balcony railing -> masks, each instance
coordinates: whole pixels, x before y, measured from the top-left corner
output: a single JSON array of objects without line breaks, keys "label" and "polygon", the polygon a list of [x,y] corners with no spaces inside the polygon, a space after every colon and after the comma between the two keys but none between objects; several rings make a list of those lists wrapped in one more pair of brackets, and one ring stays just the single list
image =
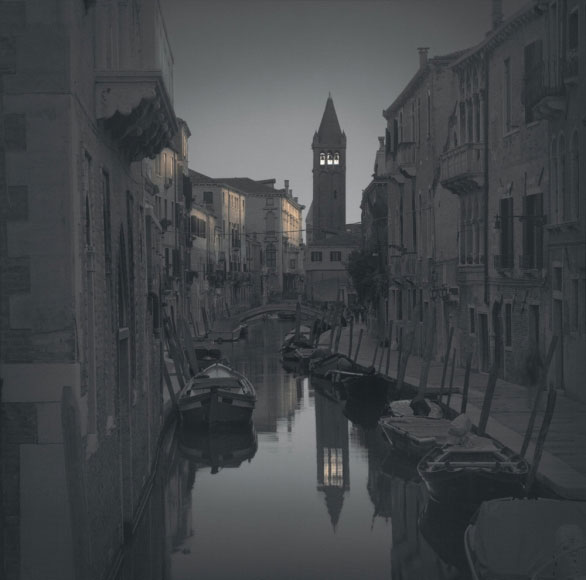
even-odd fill
[{"label": "balcony railing", "polygon": [[464,192],[469,189],[474,188],[481,187],[484,182],[484,177],[485,163],[484,159],[485,153],[485,143],[467,143],[445,153],[440,157],[441,169],[441,178],[442,184],[458,193]]}]

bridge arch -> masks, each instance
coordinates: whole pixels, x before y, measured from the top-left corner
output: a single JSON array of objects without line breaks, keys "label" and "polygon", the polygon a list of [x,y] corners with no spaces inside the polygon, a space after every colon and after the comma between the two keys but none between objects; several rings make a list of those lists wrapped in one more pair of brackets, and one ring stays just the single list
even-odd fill
[{"label": "bridge arch", "polygon": [[[247,310],[239,315],[239,322],[242,323],[265,314],[271,314],[281,312],[295,313],[297,308],[297,303],[271,303],[265,305]],[[305,318],[316,318],[325,314],[321,310],[311,306],[301,303],[301,315]]]}]

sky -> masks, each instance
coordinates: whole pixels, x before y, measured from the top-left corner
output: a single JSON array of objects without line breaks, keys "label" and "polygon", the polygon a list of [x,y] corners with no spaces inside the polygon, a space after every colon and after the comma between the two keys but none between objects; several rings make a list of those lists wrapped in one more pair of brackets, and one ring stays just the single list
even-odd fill
[{"label": "sky", "polygon": [[[312,138],[320,123],[329,93],[331,93],[340,124],[347,137],[346,206],[347,223],[360,221],[360,203],[362,192],[371,181],[379,136],[384,135],[386,123],[382,115],[416,72],[419,64],[418,47],[429,47],[429,57],[445,54],[475,45],[483,39],[491,24],[491,0],[160,0],[174,59],[174,103],[176,114],[190,127],[189,168],[214,177],[249,177],[256,180],[274,178],[277,188],[282,188],[287,178],[293,193],[305,207],[304,220],[312,198]],[[505,16],[518,8],[523,0],[502,0]]]}]

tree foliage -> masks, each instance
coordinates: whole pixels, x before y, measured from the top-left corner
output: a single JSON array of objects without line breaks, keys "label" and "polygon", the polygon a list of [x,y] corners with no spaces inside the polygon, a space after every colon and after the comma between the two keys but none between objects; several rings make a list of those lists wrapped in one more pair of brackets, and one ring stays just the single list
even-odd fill
[{"label": "tree foliage", "polygon": [[349,256],[347,269],[358,297],[358,300],[364,304],[377,304],[381,296],[385,294],[387,289],[388,277],[386,267],[380,263],[380,256],[366,250],[354,250]]}]

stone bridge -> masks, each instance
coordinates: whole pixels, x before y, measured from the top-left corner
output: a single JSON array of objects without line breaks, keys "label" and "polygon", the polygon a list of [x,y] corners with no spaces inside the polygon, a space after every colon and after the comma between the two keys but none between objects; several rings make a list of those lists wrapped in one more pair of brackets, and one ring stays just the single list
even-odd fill
[{"label": "stone bridge", "polygon": [[[270,314],[282,312],[295,313],[297,308],[297,303],[292,301],[293,302],[271,303],[259,307],[253,308],[241,313],[237,317],[240,323],[244,322],[253,318],[259,317],[265,314]],[[301,303],[301,316],[304,318],[314,319],[324,314],[320,309]]]}]

